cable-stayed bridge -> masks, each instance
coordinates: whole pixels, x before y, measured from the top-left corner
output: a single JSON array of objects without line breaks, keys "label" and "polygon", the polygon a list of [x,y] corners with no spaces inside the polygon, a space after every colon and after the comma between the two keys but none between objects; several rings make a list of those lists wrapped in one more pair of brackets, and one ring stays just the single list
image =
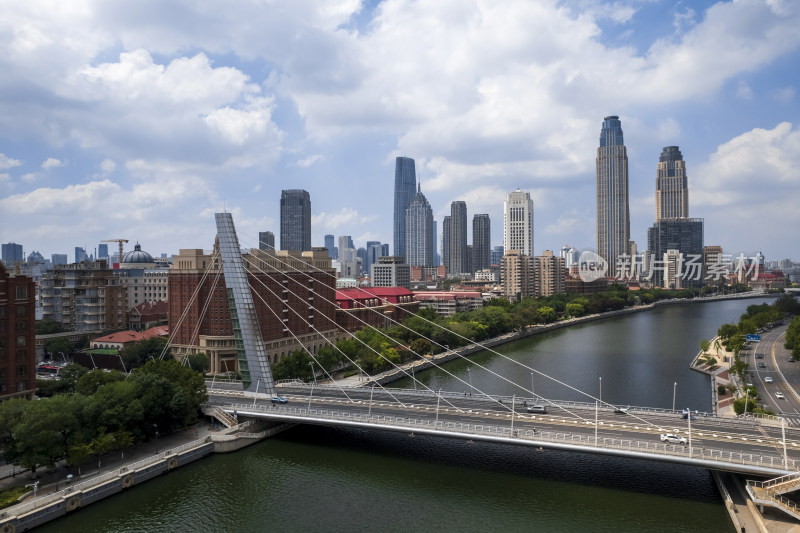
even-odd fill
[{"label": "cable-stayed bridge", "polygon": [[[300,298],[298,289],[284,279],[279,293],[263,281],[276,275],[260,267],[258,261],[242,253],[230,213],[217,213],[219,246],[215,258],[221,257],[224,282],[231,311],[242,382],[236,387],[226,389],[216,382],[209,390],[209,405],[237,418],[256,418],[276,422],[327,425],[527,446],[533,451],[549,449],[620,456],[633,459],[662,461],[768,477],[791,475],[800,470],[800,432],[785,427],[784,420],[772,417],[740,419],[681,414],[665,410],[642,408],[621,409],[523,363],[510,359],[522,372],[548,379],[588,399],[584,403],[560,402],[538,396],[514,380],[514,376],[503,376],[467,358],[472,369],[488,372],[519,389],[519,394],[501,397],[477,389],[442,366],[438,368],[466,386],[469,393],[432,390],[403,367],[372,348],[366,346],[414,381],[417,390],[390,389],[374,382],[370,387],[342,387],[320,364],[313,350],[304,346],[315,376],[320,368],[327,384],[273,381],[268,358],[259,347],[262,342],[253,298],[258,299],[275,318],[286,323],[290,311],[316,332],[311,320],[322,294],[313,291],[304,312],[290,307],[275,309],[265,300],[270,297],[285,303],[290,298]],[[284,334],[298,339],[290,327],[284,327]],[[342,353],[360,372],[359,364]],[[287,262],[282,268],[297,269]],[[410,352],[421,360],[425,355]],[[423,337],[435,346],[434,339]],[[488,348],[499,357],[506,356]],[[352,332],[344,333],[358,340]]]}]

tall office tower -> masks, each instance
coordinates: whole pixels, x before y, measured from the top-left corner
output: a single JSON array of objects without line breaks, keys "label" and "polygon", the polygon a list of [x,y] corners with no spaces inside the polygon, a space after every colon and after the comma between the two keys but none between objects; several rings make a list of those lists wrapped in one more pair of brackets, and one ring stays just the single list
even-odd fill
[{"label": "tall office tower", "polygon": [[596,168],[597,234],[597,253],[608,262],[608,277],[616,276],[616,260],[618,256],[629,253],[630,230],[628,196],[628,160],[619,116],[609,116],[604,118],[600,138],[600,145],[597,151]]},{"label": "tall office tower", "polygon": [[15,262],[19,261],[20,262],[24,261],[23,249],[22,245],[11,242],[12,243],[2,244],[2,260],[9,269],[13,268]]},{"label": "tall office tower", "polygon": [[438,224],[434,219],[433,224],[433,228],[434,242],[433,242],[434,266],[438,266],[441,264],[439,252],[438,241],[437,237],[438,235]]},{"label": "tall office tower", "polygon": [[433,266],[433,255],[435,234],[434,230],[432,208],[418,185],[417,192],[406,211],[406,263],[413,267],[428,267]]},{"label": "tall office tower", "polygon": [[518,190],[508,194],[504,203],[504,250],[506,254],[513,250],[518,250],[524,255],[533,256],[533,203],[529,193]]},{"label": "tall office tower", "polygon": [[467,238],[467,209],[465,201],[455,201],[451,203],[449,251],[449,264],[447,265],[447,270],[450,275],[456,275],[467,272],[468,263]]},{"label": "tall office tower", "polygon": [[490,243],[491,235],[491,228],[489,214],[475,214],[473,218],[473,243],[472,272],[476,272],[488,268],[491,263],[491,247]]},{"label": "tall office tower", "polygon": [[57,265],[66,265],[68,262],[67,254],[51,254],[51,260],[54,266]]},{"label": "tall office tower", "polygon": [[88,257],[84,248],[80,247],[75,247],[75,263],[79,263],[88,259]]},{"label": "tall office tower", "polygon": [[708,245],[703,247],[703,285],[717,285],[724,282],[724,277],[721,273],[723,272],[723,250],[721,246],[717,245]]},{"label": "tall office tower", "polygon": [[346,235],[338,237],[338,259],[341,261],[354,261],[356,257],[356,250],[353,243],[351,236]]},{"label": "tall office tower", "polygon": [[656,220],[671,218],[688,218],[688,187],[685,163],[678,146],[668,146],[663,148],[658,163],[655,194]]},{"label": "tall office tower", "polygon": [[335,245],[335,238],[333,234],[328,234],[324,236],[325,249],[327,247],[329,255],[332,259],[338,259],[338,249]]},{"label": "tall office tower", "polygon": [[[650,279],[654,286],[662,286],[666,288],[684,288],[690,286],[698,286],[702,285],[703,249],[703,219],[690,218],[658,219],[652,227],[648,229],[648,259],[653,261],[649,266],[650,273]],[[674,283],[674,279],[665,275],[667,264],[667,253],[672,251],[682,254],[684,276],[677,287]],[[675,253],[670,253],[669,257],[672,261]]]},{"label": "tall office tower", "polygon": [[280,240],[281,250],[300,251],[311,251],[311,205],[309,193],[305,190],[291,189],[282,191],[280,203]]},{"label": "tall office tower", "polygon": [[443,218],[442,231],[442,264],[447,269],[449,268],[450,258],[450,243],[451,237],[450,233],[451,223],[451,218],[449,214]]},{"label": "tall office tower", "polygon": [[369,272],[366,270],[364,270],[364,265],[366,265],[368,261],[368,255],[366,247],[359,247],[356,251],[356,257],[360,262],[360,273]]},{"label": "tall office tower", "polygon": [[502,257],[504,254],[504,246],[498,245],[492,249],[491,254],[491,265],[496,265],[500,266]]},{"label": "tall office tower", "polygon": [[265,231],[263,232],[259,232],[259,237],[258,250],[275,250],[275,237],[273,232],[269,231]]},{"label": "tall office tower", "polygon": [[98,259],[108,259],[108,245],[104,243],[102,243],[98,245]]},{"label": "tall office tower", "polygon": [[394,195],[394,222],[393,226],[394,240],[394,255],[400,257],[406,257],[406,225],[405,220],[406,214],[406,210],[411,202],[414,198],[416,191],[416,186],[415,163],[413,159],[405,157],[397,157],[396,161]]}]

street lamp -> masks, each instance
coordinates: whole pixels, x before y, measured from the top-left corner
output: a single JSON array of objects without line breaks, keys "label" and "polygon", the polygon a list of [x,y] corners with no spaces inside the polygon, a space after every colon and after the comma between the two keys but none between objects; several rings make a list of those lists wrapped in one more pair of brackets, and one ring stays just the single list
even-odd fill
[{"label": "street lamp", "polygon": [[471,371],[468,367],[467,369],[470,387],[470,396],[472,396],[473,391],[473,387],[471,377]]},{"label": "street lamp", "polygon": [[308,409],[307,410],[309,418],[310,416],[310,411],[311,403],[313,395],[313,389],[316,382],[313,366],[313,362],[309,362],[309,363],[311,367],[312,377],[314,378],[311,384],[311,391],[309,397]]},{"label": "street lamp", "polygon": [[536,397],[534,391],[534,372],[530,372],[531,380],[531,392],[535,403],[535,399]]},{"label": "street lamp", "polygon": [[675,410],[675,406],[676,390],[677,382],[674,382],[673,390],[673,394],[672,411],[674,414]]},{"label": "street lamp", "polygon": [[316,383],[316,377],[313,365],[313,361],[309,361],[309,364],[311,368],[311,376],[314,383]]},{"label": "street lamp", "polygon": [[602,377],[599,377],[599,400],[602,404]]}]

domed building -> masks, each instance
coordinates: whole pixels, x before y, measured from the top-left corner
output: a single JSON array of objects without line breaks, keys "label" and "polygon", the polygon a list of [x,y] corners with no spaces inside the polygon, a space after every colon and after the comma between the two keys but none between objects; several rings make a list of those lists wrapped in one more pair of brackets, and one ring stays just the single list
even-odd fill
[{"label": "domed building", "polygon": [[134,248],[134,250],[123,254],[122,260],[120,262],[120,268],[155,268],[155,262],[151,254],[141,249],[141,245],[137,242]]},{"label": "domed building", "polygon": [[[127,290],[127,305],[129,324],[129,329],[140,329],[145,327],[135,319],[138,315],[137,308],[146,303],[151,306],[160,302],[166,302],[168,297],[167,286],[167,270],[137,243],[133,250],[123,254],[117,273],[118,277]],[[166,323],[166,313],[164,309],[162,322]]]}]

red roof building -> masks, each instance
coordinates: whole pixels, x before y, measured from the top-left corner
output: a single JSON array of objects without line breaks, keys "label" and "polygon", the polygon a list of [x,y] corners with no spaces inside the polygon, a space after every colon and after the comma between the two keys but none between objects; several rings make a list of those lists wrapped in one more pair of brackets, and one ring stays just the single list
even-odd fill
[{"label": "red roof building", "polygon": [[345,288],[336,290],[336,301],[337,305],[336,318],[337,325],[344,328],[348,331],[355,331],[367,325],[387,328],[395,322],[400,322],[408,316],[415,313],[419,310],[419,305],[411,291],[402,287],[366,287],[364,288]]}]

